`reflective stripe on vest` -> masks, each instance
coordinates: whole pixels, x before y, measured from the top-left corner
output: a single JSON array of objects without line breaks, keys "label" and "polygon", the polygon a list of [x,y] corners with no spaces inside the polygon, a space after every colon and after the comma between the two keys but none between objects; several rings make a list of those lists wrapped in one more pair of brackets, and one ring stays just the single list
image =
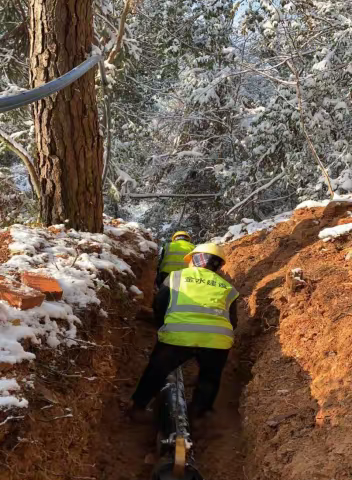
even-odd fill
[{"label": "reflective stripe on vest", "polygon": [[158,332],[204,332],[208,333],[219,334],[228,336],[232,338],[234,337],[234,332],[230,328],[214,326],[210,325],[190,324],[168,323],[160,328]]},{"label": "reflective stripe on vest", "polygon": [[184,262],[183,258],[194,249],[194,245],[184,240],[179,240],[170,243],[166,245],[162,262],[161,261],[160,270],[161,272],[170,273],[173,271],[178,271],[182,269],[187,267],[187,263]]},{"label": "reflective stripe on vest", "polygon": [[158,331],[159,341],[175,345],[222,349],[228,349],[232,347],[234,334],[229,317],[229,309],[231,304],[240,294],[225,280],[215,273],[204,268],[192,267],[176,272],[172,272],[170,276],[170,302],[165,317],[165,323]]}]

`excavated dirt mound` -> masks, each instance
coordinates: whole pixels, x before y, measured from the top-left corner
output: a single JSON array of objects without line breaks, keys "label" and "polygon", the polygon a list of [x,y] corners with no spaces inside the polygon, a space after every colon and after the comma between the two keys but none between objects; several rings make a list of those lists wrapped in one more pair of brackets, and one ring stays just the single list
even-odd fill
[{"label": "excavated dirt mound", "polygon": [[[243,392],[241,402],[242,433],[246,446],[246,458],[243,471],[246,479],[255,480],[306,480],[317,479],[342,480],[352,477],[351,445],[352,441],[351,391],[352,373],[352,279],[351,262],[346,255],[352,247],[352,237],[347,235],[325,243],[317,237],[322,228],[350,222],[351,206],[331,204],[325,209],[298,210],[290,221],[279,225],[271,233],[261,232],[237,241],[226,247],[230,258],[225,270],[242,294],[239,334],[243,362],[247,356],[248,365],[252,378]],[[301,280],[293,278],[292,270],[301,274]]]}]

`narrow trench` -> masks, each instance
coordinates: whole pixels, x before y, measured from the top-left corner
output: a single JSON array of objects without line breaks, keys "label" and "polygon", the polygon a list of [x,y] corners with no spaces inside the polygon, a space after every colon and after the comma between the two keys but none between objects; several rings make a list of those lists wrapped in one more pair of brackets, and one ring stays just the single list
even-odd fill
[{"label": "narrow trench", "polygon": [[[117,378],[111,393],[104,401],[104,414],[94,442],[96,462],[100,480],[142,480],[150,478],[153,466],[145,459],[155,454],[156,434],[153,426],[133,423],[127,419],[124,413],[129,398],[148,360],[149,354],[155,341],[155,330],[145,322],[136,319],[136,329],[134,335],[129,338],[124,347],[125,351],[119,361]],[[242,389],[250,379],[251,361],[246,343],[251,337],[247,335],[237,344],[242,346],[232,349],[223,374],[221,388],[215,405],[216,413],[202,425],[193,437],[195,445],[195,458],[197,467],[205,480],[246,480],[244,465],[245,455],[245,447],[242,436],[240,415],[238,411],[239,401]],[[194,380],[195,371],[192,365],[185,369],[186,392],[188,393]],[[245,308],[240,308],[240,316],[246,315]],[[245,319],[240,317],[240,324]]]},{"label": "narrow trench", "polygon": [[[318,225],[315,218],[302,218],[295,224],[281,224],[274,233],[243,240],[229,247],[227,253],[229,257],[226,276],[241,292],[242,296],[239,305],[239,325],[236,332],[237,338],[224,372],[220,391],[215,407],[216,413],[194,436],[196,465],[205,480],[249,480],[289,478],[293,479],[323,478],[320,471],[322,465],[327,462],[320,430],[315,427],[319,406],[311,394],[311,377],[295,357],[285,354],[285,342],[288,347],[290,339],[282,337],[279,322],[281,312],[287,312],[287,301],[284,287],[287,268],[293,258],[299,264],[312,258],[316,251],[311,252],[308,256],[302,256],[302,252],[314,243],[320,229],[336,221],[338,214],[335,210],[325,215]],[[155,331],[145,322],[137,321],[135,334],[129,339],[118,365],[118,376],[111,393],[105,400],[104,417],[98,429],[95,457],[101,480],[142,480],[150,478],[152,466],[145,462],[145,457],[155,451],[156,433],[152,427],[130,423],[123,413],[129,398],[148,360],[149,354],[155,340]],[[186,390],[193,382],[194,369],[185,368]],[[345,468],[335,461],[331,471]],[[345,478],[332,473],[328,478]]]}]

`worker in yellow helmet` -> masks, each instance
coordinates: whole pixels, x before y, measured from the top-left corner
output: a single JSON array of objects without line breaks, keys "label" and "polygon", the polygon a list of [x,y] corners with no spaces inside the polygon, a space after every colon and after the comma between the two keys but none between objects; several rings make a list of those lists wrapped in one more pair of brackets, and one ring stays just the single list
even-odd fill
[{"label": "worker in yellow helmet", "polygon": [[157,270],[156,284],[159,288],[167,276],[173,271],[177,271],[187,267],[187,263],[184,260],[184,256],[189,253],[194,249],[194,245],[192,244],[190,235],[184,231],[177,231],[172,237],[172,241],[166,244],[162,249]]},{"label": "worker in yellow helmet", "polygon": [[169,374],[191,358],[195,358],[199,365],[199,376],[189,411],[191,418],[198,418],[211,411],[219,389],[222,372],[227,359],[229,350],[233,346],[234,329],[237,325],[236,300],[239,294],[231,284],[216,272],[225,264],[225,255],[222,247],[212,243],[198,246],[183,258],[189,264],[188,268],[173,272],[166,278],[157,295],[154,307],[156,320],[158,324],[158,339],[142,377],[132,398],[131,417],[137,419],[142,417],[149,402],[158,394]]}]

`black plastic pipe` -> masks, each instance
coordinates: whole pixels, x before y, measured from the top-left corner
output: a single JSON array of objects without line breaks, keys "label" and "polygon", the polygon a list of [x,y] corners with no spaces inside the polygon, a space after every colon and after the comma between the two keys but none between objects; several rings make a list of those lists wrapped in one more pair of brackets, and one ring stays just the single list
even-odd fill
[{"label": "black plastic pipe", "polygon": [[185,441],[187,448],[186,460],[184,472],[183,480],[203,480],[203,478],[196,469],[193,456],[193,450],[187,411],[187,405],[185,395],[183,378],[181,368],[179,368],[168,377],[165,385],[159,394],[156,400],[155,411],[158,430],[158,452],[160,460],[154,469],[152,476],[152,480],[177,480],[173,473],[174,467],[176,437],[182,437]]}]

